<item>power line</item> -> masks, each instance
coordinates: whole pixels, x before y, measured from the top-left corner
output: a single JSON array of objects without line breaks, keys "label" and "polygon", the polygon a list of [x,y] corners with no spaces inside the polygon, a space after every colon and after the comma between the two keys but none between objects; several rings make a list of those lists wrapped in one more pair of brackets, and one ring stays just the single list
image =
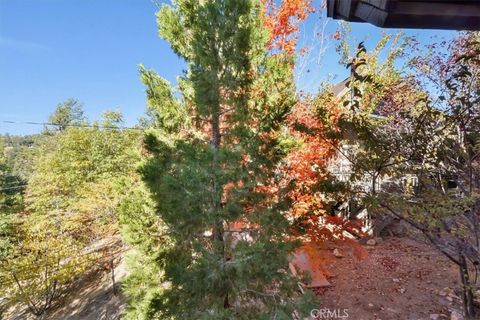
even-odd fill
[{"label": "power line", "polygon": [[68,127],[91,128],[99,129],[122,130],[132,130],[143,131],[146,129],[142,128],[135,127],[117,126],[104,126],[100,125],[78,124],[74,124],[76,123],[68,124],[64,124],[48,122],[21,121],[3,120],[0,121],[0,122],[10,124],[17,124],[40,125],[45,126]]}]

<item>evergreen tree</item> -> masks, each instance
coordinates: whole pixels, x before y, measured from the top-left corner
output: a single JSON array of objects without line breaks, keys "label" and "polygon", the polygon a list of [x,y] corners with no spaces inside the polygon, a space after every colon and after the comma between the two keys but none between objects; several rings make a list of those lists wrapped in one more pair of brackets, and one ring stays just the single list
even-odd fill
[{"label": "evergreen tree", "polygon": [[[139,171],[151,194],[152,206],[141,205],[138,194],[124,204],[122,217],[125,238],[136,247],[137,260],[148,261],[146,269],[133,268],[133,273],[127,281],[126,291],[130,299],[130,318],[135,319],[268,319],[291,319],[293,313],[308,309],[296,291],[296,281],[288,275],[288,255],[297,244],[288,237],[290,225],[285,215],[291,205],[278,167],[285,155],[282,139],[285,119],[295,101],[295,91],[290,58],[283,55],[268,55],[265,49],[270,36],[263,26],[261,0],[177,0],[174,7],[165,4],[158,13],[159,33],[188,64],[188,70],[180,81],[180,95],[175,94],[169,84],[154,72],[141,68],[142,79],[146,86],[150,113],[158,130],[149,130],[144,139],[146,158]],[[162,269],[162,275],[151,273]]]}]

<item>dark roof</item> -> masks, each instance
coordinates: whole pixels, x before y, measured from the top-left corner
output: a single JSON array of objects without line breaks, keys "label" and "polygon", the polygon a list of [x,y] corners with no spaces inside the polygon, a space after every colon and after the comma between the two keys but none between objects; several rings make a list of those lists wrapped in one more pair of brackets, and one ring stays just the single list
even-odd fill
[{"label": "dark roof", "polygon": [[366,22],[384,28],[408,28],[431,29],[474,30],[480,30],[480,0],[327,0],[327,13],[328,17],[354,22]]}]

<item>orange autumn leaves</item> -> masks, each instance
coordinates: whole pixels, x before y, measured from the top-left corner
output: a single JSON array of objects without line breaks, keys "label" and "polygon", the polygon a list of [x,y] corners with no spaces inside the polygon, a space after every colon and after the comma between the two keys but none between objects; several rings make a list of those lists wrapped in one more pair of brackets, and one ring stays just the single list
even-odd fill
[{"label": "orange autumn leaves", "polygon": [[299,141],[300,145],[289,153],[287,157],[287,161],[288,165],[286,169],[287,176],[294,181],[296,186],[290,196],[294,202],[293,215],[296,218],[311,213],[317,215],[323,212],[323,205],[316,187],[319,182],[327,178],[328,174],[326,169],[329,159],[336,153],[332,142],[325,138],[323,123],[319,122],[310,103],[298,102],[288,120],[291,133],[295,140]]},{"label": "orange autumn leaves", "polygon": [[[321,123],[316,118],[311,104],[304,100],[296,104],[288,120],[289,130],[294,138],[301,143],[300,147],[291,151],[287,158],[288,165],[284,168],[285,173],[289,180],[295,181],[296,188],[289,194],[294,204],[292,214],[294,218],[312,214],[317,216],[323,209],[322,201],[314,190],[319,181],[325,178],[327,161],[335,153],[331,143],[323,138]],[[300,23],[307,19],[308,15],[315,11],[310,0],[262,0],[264,7],[264,24],[270,32],[271,36],[268,46],[269,50],[277,50],[289,55],[294,54],[297,44]],[[295,127],[301,127],[305,130],[296,130]],[[301,48],[300,54],[307,48]]]},{"label": "orange autumn leaves", "polygon": [[280,4],[277,5],[277,1],[273,0],[262,0],[264,7],[264,24],[271,34],[271,38],[268,44],[268,50],[277,49],[288,54],[293,54],[295,51],[299,30],[299,24],[307,18],[309,14],[314,12],[314,9],[311,3],[311,0],[281,0]]},{"label": "orange autumn leaves", "polygon": [[[295,140],[299,142],[299,146],[288,153],[286,164],[282,169],[288,183],[294,181],[294,187],[288,194],[293,203],[290,213],[299,228],[304,230],[309,240],[316,241],[331,236],[336,237],[327,225],[339,227],[339,225],[320,217],[325,216],[325,202],[318,187],[320,183],[329,178],[327,168],[328,162],[335,156],[336,151],[334,146],[336,142],[326,137],[326,132],[335,127],[339,116],[338,101],[334,99],[327,101],[329,110],[331,115],[327,122],[330,128],[325,128],[325,123],[321,122],[315,113],[315,108],[311,99],[300,99],[293,109],[288,121],[289,132]],[[275,53],[280,52],[289,55],[295,54],[300,30],[299,25],[308,18],[308,15],[315,12],[311,0],[262,0],[264,7],[264,23],[271,36],[267,49]],[[309,48],[302,48],[297,51],[301,56],[307,52]],[[332,37],[337,40],[341,37],[338,31]],[[326,2],[322,3],[321,9],[326,9]]]},{"label": "orange autumn leaves", "polygon": [[[340,113],[336,99],[327,99],[326,103],[331,115],[327,122],[329,127],[318,118],[315,109],[315,101],[310,98],[302,97],[294,107],[287,121],[288,133],[299,144],[288,153],[285,164],[280,169],[284,178],[280,184],[285,186],[293,182],[294,187],[289,191],[288,196],[292,202],[292,206],[288,214],[296,221],[296,225],[305,231],[308,239],[314,241],[328,238],[337,232],[332,232],[326,225],[334,225],[341,229],[345,226],[330,221],[327,217],[323,218],[326,212],[325,202],[317,185],[330,177],[327,168],[328,162],[336,155],[335,142],[327,138],[326,131],[335,127]],[[264,24],[272,34],[267,49],[271,50],[274,54],[279,52],[291,55],[295,53],[299,31],[299,24],[307,18],[309,14],[314,12],[311,0],[262,0],[264,5]],[[256,186],[255,191],[269,196],[269,201],[275,201],[280,187],[273,180],[271,184]],[[231,182],[225,187],[223,201],[227,201],[228,195],[232,189],[239,187],[236,183]],[[297,236],[298,230],[292,230],[292,235]],[[252,209],[247,206],[244,210],[248,211]],[[299,49],[300,54],[307,49]],[[249,225],[245,221],[241,225]]]}]

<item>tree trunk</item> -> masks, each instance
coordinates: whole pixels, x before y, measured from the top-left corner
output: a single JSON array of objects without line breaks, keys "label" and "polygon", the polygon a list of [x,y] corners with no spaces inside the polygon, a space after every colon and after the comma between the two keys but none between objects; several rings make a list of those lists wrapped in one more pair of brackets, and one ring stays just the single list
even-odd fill
[{"label": "tree trunk", "polygon": [[462,292],[462,297],[464,308],[465,315],[466,319],[471,320],[476,319],[475,316],[474,299],[473,288],[470,281],[468,270],[468,265],[466,260],[463,254],[460,258],[460,262],[459,267],[462,284],[463,294]]},{"label": "tree trunk", "polygon": [[[219,182],[216,179],[216,174],[219,169],[218,162],[218,151],[220,147],[221,141],[219,109],[218,107],[212,112],[211,127],[211,134],[212,134],[210,143],[214,150],[213,162],[212,169],[213,173],[212,178],[212,187],[213,207],[215,211],[219,210],[221,205],[220,188]],[[222,257],[222,264],[225,265],[225,256],[224,231],[223,220],[219,219],[214,223],[212,235],[214,244],[213,247],[217,254]],[[229,308],[230,306],[228,292],[224,294],[223,303],[224,308]]]}]

